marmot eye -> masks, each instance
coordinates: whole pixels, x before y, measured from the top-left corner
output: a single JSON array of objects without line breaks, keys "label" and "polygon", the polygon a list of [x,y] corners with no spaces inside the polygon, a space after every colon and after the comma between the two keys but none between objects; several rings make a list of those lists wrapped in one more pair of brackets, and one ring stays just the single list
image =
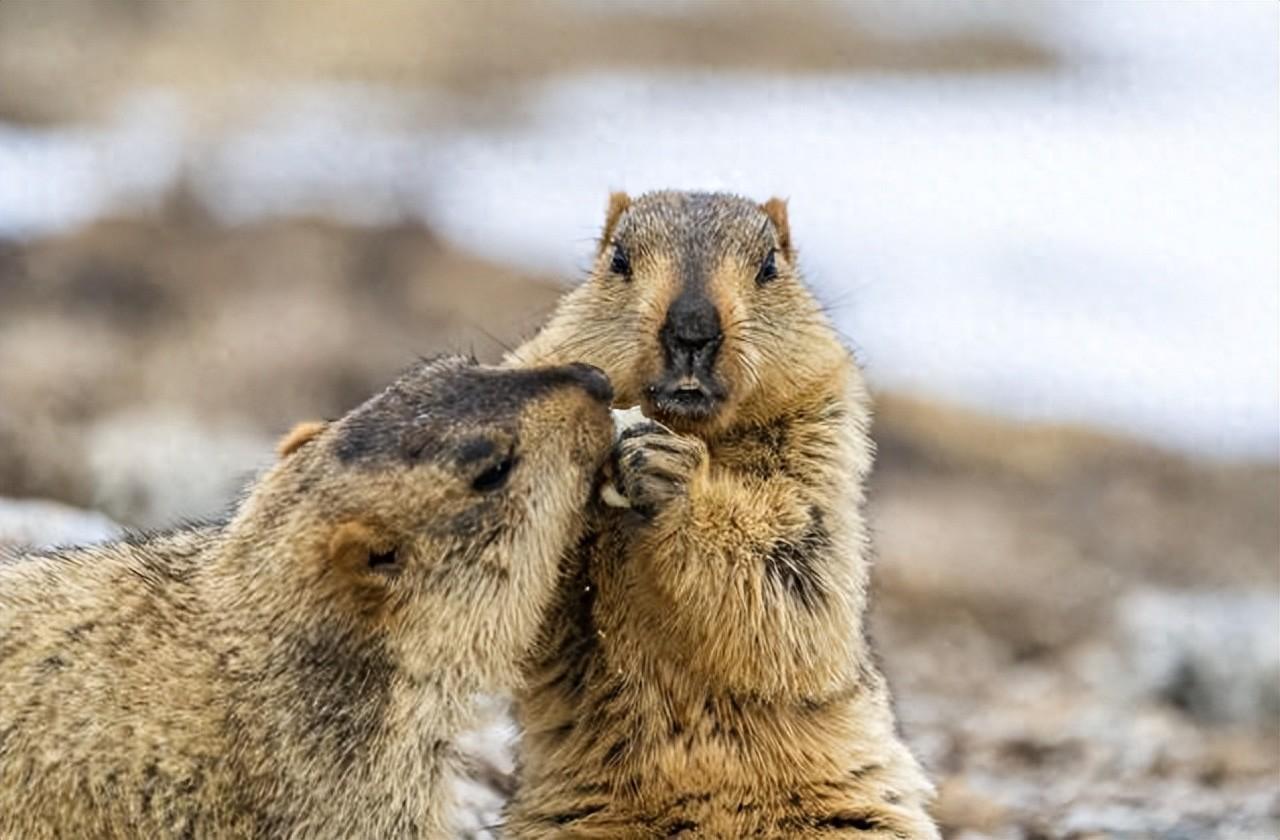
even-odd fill
[{"label": "marmot eye", "polygon": [[369,569],[381,571],[389,571],[396,567],[398,562],[397,553],[394,548],[385,552],[375,553],[371,552],[369,556],[367,565]]},{"label": "marmot eye", "polygon": [[776,255],[776,250],[771,248],[766,257],[759,270],[756,280],[757,284],[763,285],[777,278]]},{"label": "marmot eye", "polygon": [[506,484],[516,463],[516,458],[509,456],[502,461],[486,470],[475,478],[472,483],[472,487],[475,491],[485,493],[495,491]]},{"label": "marmot eye", "polygon": [[609,271],[628,280],[631,275],[631,266],[628,255],[621,245],[615,243]]}]

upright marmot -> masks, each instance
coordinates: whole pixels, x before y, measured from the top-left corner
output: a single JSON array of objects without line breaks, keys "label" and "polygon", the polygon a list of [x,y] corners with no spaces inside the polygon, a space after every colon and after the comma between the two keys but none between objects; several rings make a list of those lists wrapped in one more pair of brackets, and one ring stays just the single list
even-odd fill
[{"label": "upright marmot", "polygon": [[511,356],[510,365],[588,361],[610,374],[619,406],[637,404],[676,434],[652,423],[630,430],[617,446],[618,483],[633,509],[602,515],[569,558],[576,575],[560,592],[517,706],[524,739],[518,792],[508,811],[508,835],[519,838],[746,837],[843,836],[933,838],[938,833],[926,810],[932,788],[896,733],[889,693],[863,633],[870,548],[862,511],[865,479],[872,464],[868,394],[855,362],[798,276],[783,202],[760,204],[729,195],[661,192],[636,199],[613,195],[595,267],[585,283],[567,295],[543,331]]},{"label": "upright marmot", "polygon": [[282,459],[247,494],[229,522],[135,537],[99,546],[33,553],[0,561],[0,838],[326,838],[447,836],[446,790],[456,759],[453,740],[469,718],[474,695],[510,687],[553,593],[561,558],[580,533],[583,508],[613,438],[609,383],[600,371],[581,365],[523,371],[497,370],[452,357],[420,365],[338,422],[303,426],[281,445]]}]

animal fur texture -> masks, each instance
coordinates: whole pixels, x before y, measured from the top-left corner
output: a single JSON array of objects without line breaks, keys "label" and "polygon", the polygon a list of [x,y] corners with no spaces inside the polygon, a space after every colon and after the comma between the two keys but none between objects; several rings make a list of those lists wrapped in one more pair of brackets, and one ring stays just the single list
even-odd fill
[{"label": "animal fur texture", "polygon": [[610,374],[619,407],[637,404],[659,422],[629,429],[617,446],[612,470],[632,509],[602,511],[569,556],[569,580],[559,591],[516,706],[523,734],[518,791],[508,810],[506,833],[512,838],[785,837],[937,838],[926,808],[933,789],[896,732],[889,692],[863,631],[871,548],[863,511],[864,484],[873,460],[868,393],[857,365],[798,274],[784,204],[716,194],[661,192],[640,197],[612,196],[595,266],[585,282],[566,296],[544,329],[507,359],[511,366],[586,361]]},{"label": "animal fur texture", "polygon": [[595,475],[612,442],[608,382],[600,372],[581,365],[519,371],[482,368],[469,359],[446,358],[415,366],[390,387],[337,422],[301,426],[280,444],[281,460],[252,487],[228,522],[142,535],[103,545],[32,553],[0,561],[0,838],[323,838],[451,836],[448,799],[457,759],[456,737],[468,725],[477,695],[509,689],[553,593],[563,553],[577,539]]}]

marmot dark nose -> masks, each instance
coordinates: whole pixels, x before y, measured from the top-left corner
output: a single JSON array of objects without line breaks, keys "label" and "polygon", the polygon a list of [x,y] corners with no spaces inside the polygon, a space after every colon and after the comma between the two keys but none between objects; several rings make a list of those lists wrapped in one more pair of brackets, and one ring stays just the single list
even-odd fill
[{"label": "marmot dark nose", "polygon": [[607,404],[612,402],[613,396],[613,390],[611,382],[603,370],[594,366],[583,363],[574,363],[567,366],[572,378],[586,390],[589,395],[598,400]]},{"label": "marmot dark nose", "polygon": [[708,374],[723,338],[719,315],[714,304],[705,295],[684,293],[672,303],[660,332],[660,340],[676,375]]}]

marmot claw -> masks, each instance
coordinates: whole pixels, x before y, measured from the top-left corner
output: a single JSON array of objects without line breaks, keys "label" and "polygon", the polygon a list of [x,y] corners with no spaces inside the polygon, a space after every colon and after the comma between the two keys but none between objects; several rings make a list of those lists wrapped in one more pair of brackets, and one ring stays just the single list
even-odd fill
[{"label": "marmot claw", "polygon": [[648,518],[654,517],[674,501],[686,495],[691,482],[707,460],[706,446],[699,438],[677,434],[656,423],[646,422],[631,426],[623,433],[614,448],[612,462],[616,492],[627,502],[626,506]]}]

